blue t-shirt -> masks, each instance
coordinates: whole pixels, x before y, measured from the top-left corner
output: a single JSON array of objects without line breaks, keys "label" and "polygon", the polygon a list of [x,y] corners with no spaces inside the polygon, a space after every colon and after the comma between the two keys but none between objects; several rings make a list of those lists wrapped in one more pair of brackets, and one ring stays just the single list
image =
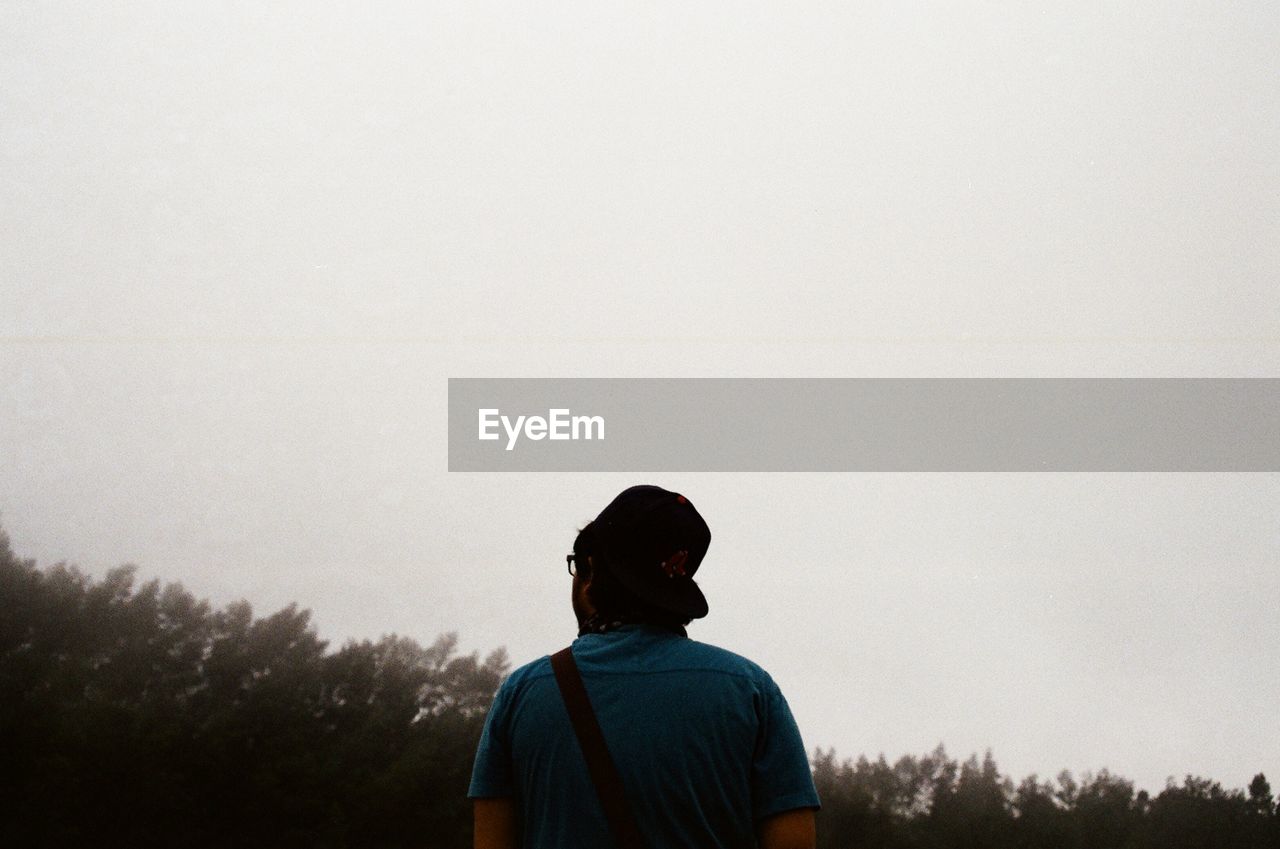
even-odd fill
[{"label": "blue t-shirt", "polygon": [[[574,658],[641,829],[650,849],[736,849],[755,846],[754,825],[761,819],[786,810],[819,807],[804,743],[785,699],[770,675],[746,658],[659,627],[632,624],[607,633],[583,635],[573,642]],[[476,756],[468,797],[516,797],[525,849],[598,849],[612,844],[606,821],[547,656],[517,669],[501,684],[486,722]]]}]

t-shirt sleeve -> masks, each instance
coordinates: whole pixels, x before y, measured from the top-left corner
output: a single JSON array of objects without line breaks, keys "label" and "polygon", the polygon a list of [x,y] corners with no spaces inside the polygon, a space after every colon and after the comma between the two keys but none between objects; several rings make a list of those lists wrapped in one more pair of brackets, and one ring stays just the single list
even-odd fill
[{"label": "t-shirt sleeve", "polygon": [[753,815],[756,821],[784,811],[800,808],[820,808],[820,801],[814,785],[807,754],[798,727],[785,698],[772,679],[768,679],[761,697],[761,727],[752,765],[752,797]]},{"label": "t-shirt sleeve", "polygon": [[512,796],[515,792],[507,718],[511,699],[510,678],[499,689],[487,715],[476,754],[467,798],[488,798]]}]

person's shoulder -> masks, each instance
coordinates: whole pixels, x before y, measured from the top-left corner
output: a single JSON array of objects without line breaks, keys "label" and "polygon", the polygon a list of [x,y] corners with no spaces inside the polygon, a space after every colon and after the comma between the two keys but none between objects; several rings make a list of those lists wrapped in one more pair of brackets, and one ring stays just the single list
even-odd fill
[{"label": "person's shoulder", "polygon": [[773,685],[773,680],[769,673],[758,663],[742,655],[722,647],[688,638],[683,647],[688,657],[711,670],[747,678],[762,684]]},{"label": "person's shoulder", "polygon": [[499,698],[511,698],[528,687],[530,683],[545,677],[550,677],[554,675],[550,662],[550,655],[544,655],[515,668],[501,683],[498,694]]}]

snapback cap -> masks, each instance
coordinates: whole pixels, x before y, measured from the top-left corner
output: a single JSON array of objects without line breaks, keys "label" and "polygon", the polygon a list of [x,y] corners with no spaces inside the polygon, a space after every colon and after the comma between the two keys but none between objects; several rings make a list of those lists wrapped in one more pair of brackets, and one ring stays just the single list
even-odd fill
[{"label": "snapback cap", "polygon": [[693,579],[708,549],[711,536],[709,528],[691,502],[684,496],[653,485],[638,485],[624,490],[596,517],[593,528],[604,564],[623,586],[641,599],[662,609],[693,619],[702,618],[708,614],[707,600]]}]

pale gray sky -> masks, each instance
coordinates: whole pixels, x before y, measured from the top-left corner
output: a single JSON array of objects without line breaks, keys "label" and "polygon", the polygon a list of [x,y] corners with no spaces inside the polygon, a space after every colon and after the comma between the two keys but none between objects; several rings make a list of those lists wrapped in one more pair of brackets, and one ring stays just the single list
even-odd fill
[{"label": "pale gray sky", "polygon": [[[574,532],[634,476],[446,474],[446,378],[468,376],[1280,376],[1280,11],[1264,3],[1075,4],[1057,10],[977,4],[438,4],[10,3],[0,42],[0,519],[22,556],[75,562],[96,575],[125,560],[220,604],[246,596],[262,613],[297,600],[330,639],[459,630],[468,650],[507,646],[519,664],[573,637],[563,556]],[[654,474],[646,480],[687,492],[710,521],[715,540],[701,576],[713,611],[691,634],[759,659],[786,688],[809,745],[835,746],[842,755],[922,753],[942,740],[956,756],[990,747],[1007,774],[1109,768],[1151,789],[1191,771],[1240,787],[1258,770],[1280,775],[1280,628],[1273,610],[1280,587],[1280,475],[704,475]]]}]

